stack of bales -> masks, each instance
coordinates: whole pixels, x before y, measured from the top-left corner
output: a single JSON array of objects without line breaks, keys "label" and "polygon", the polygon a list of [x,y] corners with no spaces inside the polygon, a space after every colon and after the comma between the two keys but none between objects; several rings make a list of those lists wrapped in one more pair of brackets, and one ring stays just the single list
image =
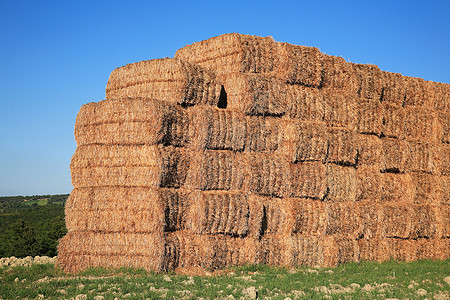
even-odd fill
[{"label": "stack of bales", "polygon": [[430,82],[381,71],[376,66],[347,63],[341,58],[322,54],[319,49],[274,42],[272,38],[227,34],[187,46],[177,51],[175,58],[138,62],[112,71],[106,90],[106,101],[84,105],[77,117],[75,135],[78,147],[72,159],[71,167],[74,189],[66,205],[66,221],[69,233],[60,242],[58,260],[67,271],[75,271],[91,266],[121,267],[126,266],[162,271],[183,267],[219,268],[224,266],[258,263],[289,266],[308,265],[333,266],[348,261],[403,259],[444,259],[450,257],[450,176],[450,88],[448,84]]}]

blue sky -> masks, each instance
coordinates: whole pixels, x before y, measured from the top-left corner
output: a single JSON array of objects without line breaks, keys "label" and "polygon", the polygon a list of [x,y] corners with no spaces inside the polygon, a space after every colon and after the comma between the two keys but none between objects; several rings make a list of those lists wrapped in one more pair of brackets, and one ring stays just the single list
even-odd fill
[{"label": "blue sky", "polygon": [[233,32],[272,37],[277,41],[317,47],[326,54],[341,56],[351,62],[376,64],[383,70],[400,73],[429,80],[450,83],[450,1],[212,1],[12,1],[0,0],[0,196],[67,193],[72,190],[69,165],[76,146],[73,133],[76,114],[83,104],[104,99],[106,84],[110,73],[114,68],[137,61],[173,56],[176,50],[188,44],[222,34]]}]

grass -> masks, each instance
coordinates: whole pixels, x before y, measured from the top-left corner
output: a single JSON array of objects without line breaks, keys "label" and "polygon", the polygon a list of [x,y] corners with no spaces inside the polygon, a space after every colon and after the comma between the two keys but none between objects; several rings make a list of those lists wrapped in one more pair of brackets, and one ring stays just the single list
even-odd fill
[{"label": "grass", "polygon": [[[445,277],[450,276],[450,260],[444,261],[390,262],[382,263],[366,262],[359,264],[346,264],[333,269],[300,268],[296,269],[277,268],[265,266],[246,266],[227,269],[222,275],[212,276],[196,276],[178,275],[174,273],[162,274],[149,273],[142,270],[130,269],[107,270],[100,268],[89,269],[77,275],[66,274],[56,267],[50,264],[27,267],[4,267],[0,269],[0,297],[4,299],[43,298],[73,298],[79,295],[86,295],[86,299],[92,299],[96,296],[101,296],[105,299],[123,298],[136,299],[165,299],[232,298],[239,298],[245,296],[245,289],[254,288],[258,294],[258,298],[283,299],[287,298],[330,299],[357,298],[370,299],[397,298],[406,299],[436,299],[449,297],[449,284],[444,281]],[[426,290],[426,295],[422,295],[420,289]]]},{"label": "grass", "polygon": [[39,199],[35,200],[28,200],[23,202],[23,205],[26,206],[32,206],[33,204],[37,204],[39,206],[44,206],[48,204],[48,199]]}]

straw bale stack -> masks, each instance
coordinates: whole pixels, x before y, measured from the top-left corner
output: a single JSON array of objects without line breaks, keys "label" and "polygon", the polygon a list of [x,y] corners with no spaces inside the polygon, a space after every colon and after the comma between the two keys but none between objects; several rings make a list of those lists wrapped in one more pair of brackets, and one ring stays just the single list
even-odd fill
[{"label": "straw bale stack", "polygon": [[106,90],[106,100],[82,106],[76,120],[75,137],[78,146],[71,160],[73,190],[66,204],[66,221],[68,232],[58,246],[58,262],[65,271],[74,272],[93,266],[112,267],[132,267],[161,272],[184,268],[218,269],[229,265],[264,264],[294,267],[301,265],[331,267],[345,262],[431,259],[448,259],[450,255],[450,84],[430,82],[382,71],[376,66],[350,63],[341,58],[322,54],[319,49],[276,42],[270,37],[265,38],[232,33],[189,45],[177,51],[175,57],[134,63],[118,68],[111,73]]}]

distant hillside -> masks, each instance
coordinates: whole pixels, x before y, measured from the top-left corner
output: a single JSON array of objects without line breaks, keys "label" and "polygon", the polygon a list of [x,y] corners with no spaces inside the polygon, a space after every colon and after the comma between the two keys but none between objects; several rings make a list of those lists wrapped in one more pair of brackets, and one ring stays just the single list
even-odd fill
[{"label": "distant hillside", "polygon": [[24,209],[31,207],[47,205],[55,204],[60,205],[64,205],[69,195],[70,194],[58,194],[54,195],[44,195],[22,196],[10,196],[0,197],[0,213],[16,212],[17,210]]}]

